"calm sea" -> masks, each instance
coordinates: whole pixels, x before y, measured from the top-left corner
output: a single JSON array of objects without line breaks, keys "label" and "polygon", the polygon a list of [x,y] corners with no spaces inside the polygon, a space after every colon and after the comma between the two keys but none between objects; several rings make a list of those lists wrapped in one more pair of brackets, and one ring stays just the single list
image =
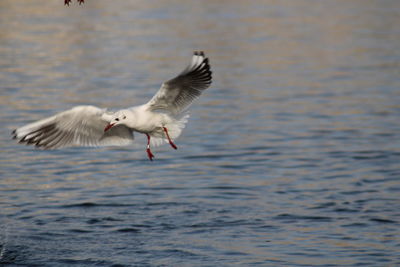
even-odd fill
[{"label": "calm sea", "polygon": [[[158,1],[88,0],[81,7],[74,1],[70,7],[63,7],[63,1],[0,0],[0,9],[0,264],[11,266],[400,266],[400,2],[396,0],[372,1],[266,1],[162,0]],[[145,153],[146,137],[137,133],[135,145],[121,148],[74,148],[52,151],[44,151],[17,144],[9,135],[14,128],[81,104],[89,104],[117,109],[143,103],[149,100],[163,82],[180,72],[189,61],[193,50],[204,50],[209,57],[214,75],[214,83],[191,108],[191,118],[182,136],[176,140],[177,152],[166,145],[154,150],[156,161],[150,162]]]}]

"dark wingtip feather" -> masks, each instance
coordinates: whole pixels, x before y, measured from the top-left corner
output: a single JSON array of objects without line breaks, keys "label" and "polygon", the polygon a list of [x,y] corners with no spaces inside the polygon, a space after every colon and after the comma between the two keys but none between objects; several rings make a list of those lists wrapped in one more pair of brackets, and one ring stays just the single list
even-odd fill
[{"label": "dark wingtip feather", "polygon": [[212,73],[211,68],[209,63],[209,59],[208,58],[204,58],[202,62],[199,66],[198,70],[203,71],[209,75],[211,79],[211,75]]},{"label": "dark wingtip feather", "polygon": [[[22,144],[25,143],[26,145],[30,145],[34,144],[37,147],[42,147],[41,141],[46,137],[47,138],[46,134],[54,133],[55,129],[55,124],[51,124],[44,126],[37,130],[31,132],[23,136],[17,141]],[[12,133],[13,133],[13,139],[18,139],[18,138],[17,134],[15,129]]]},{"label": "dark wingtip feather", "polygon": [[204,62],[206,66],[204,66],[208,69],[210,69],[209,60],[210,59],[206,58],[203,60],[203,64]]},{"label": "dark wingtip feather", "polygon": [[197,52],[196,50],[197,55],[201,56],[203,57],[202,61],[198,65],[191,69],[189,73],[186,75],[190,75],[192,80],[192,84],[197,87],[197,90],[204,90],[208,88],[212,82],[212,73],[211,68],[209,63],[209,59],[204,56],[204,52]]}]

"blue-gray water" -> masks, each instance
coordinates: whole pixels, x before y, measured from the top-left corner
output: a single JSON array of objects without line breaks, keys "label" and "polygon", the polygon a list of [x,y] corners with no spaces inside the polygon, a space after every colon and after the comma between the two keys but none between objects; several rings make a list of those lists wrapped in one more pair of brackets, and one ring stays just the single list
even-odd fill
[{"label": "blue-gray water", "polygon": [[[0,124],[1,159],[0,163],[0,262],[12,266],[374,266],[400,266],[400,1],[373,1],[123,1],[89,0],[81,7],[74,1],[69,8],[63,6],[63,1],[29,1],[1,0],[0,5]],[[148,160],[145,151],[146,138],[138,134],[135,146],[120,148],[75,148],[53,151],[43,151],[14,143],[9,134],[14,128],[80,104],[90,104],[118,109],[146,102],[158,89],[162,82],[178,73],[188,62],[193,50],[204,50],[210,58],[215,82],[191,108],[191,118],[183,134],[176,142],[179,148],[176,152],[166,145],[154,150],[156,157],[154,163]]]}]

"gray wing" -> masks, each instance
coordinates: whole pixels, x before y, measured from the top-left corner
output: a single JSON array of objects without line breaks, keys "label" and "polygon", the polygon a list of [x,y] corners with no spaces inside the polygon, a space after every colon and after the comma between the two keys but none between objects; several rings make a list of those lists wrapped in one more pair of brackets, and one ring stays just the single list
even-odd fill
[{"label": "gray wing", "polygon": [[212,81],[212,74],[209,63],[208,58],[206,58],[203,52],[194,52],[191,63],[189,65],[183,72],[176,77],[166,82],[164,82],[159,90],[147,104],[146,104],[149,110],[165,110],[170,112],[173,114],[179,114],[189,106],[203,91],[209,87]]},{"label": "gray wing", "polygon": [[104,130],[110,119],[111,115],[107,113],[105,109],[101,109],[93,106],[78,106],[53,116],[21,127],[13,131],[14,138],[19,140],[20,143],[31,144],[44,149],[52,149],[73,146],[116,146],[127,145],[133,142],[133,134],[130,129],[122,125],[117,126],[104,133]]}]

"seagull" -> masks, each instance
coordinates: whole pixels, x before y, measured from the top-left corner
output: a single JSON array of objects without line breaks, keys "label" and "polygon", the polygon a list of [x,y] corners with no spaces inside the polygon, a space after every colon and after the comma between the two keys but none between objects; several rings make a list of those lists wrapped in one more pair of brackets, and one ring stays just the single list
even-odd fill
[{"label": "seagull", "polygon": [[174,141],[181,133],[189,117],[187,110],[191,103],[200,96],[202,92],[210,86],[212,81],[212,73],[210,69],[209,60],[205,56],[203,51],[195,51],[189,64],[178,76],[163,83],[158,92],[145,104],[124,109],[114,112],[110,112],[105,109],[90,105],[77,106],[52,116],[26,125],[16,129],[12,132],[13,138],[28,145],[33,145],[42,149],[54,149],[75,146],[124,146],[132,144],[134,140],[134,131],[148,136],[146,150],[148,157],[152,162],[154,156],[150,147],[168,143],[173,149],[177,149]]}]

